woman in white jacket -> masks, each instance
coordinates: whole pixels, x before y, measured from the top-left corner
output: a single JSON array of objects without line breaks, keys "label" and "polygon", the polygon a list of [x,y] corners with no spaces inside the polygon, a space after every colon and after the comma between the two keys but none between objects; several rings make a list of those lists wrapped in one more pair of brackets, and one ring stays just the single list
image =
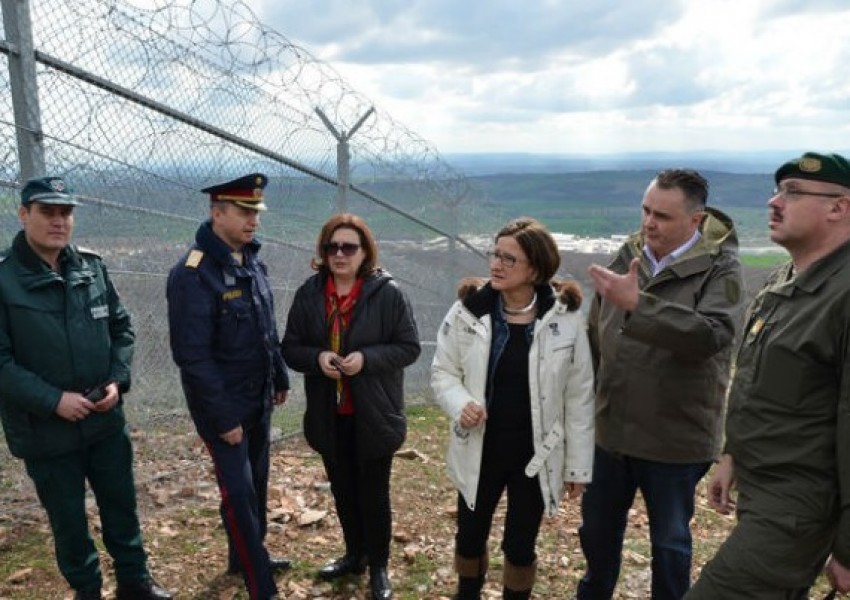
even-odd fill
[{"label": "woman in white jacket", "polygon": [[543,513],[554,516],[565,492],[572,498],[579,496],[591,478],[594,441],[593,369],[584,320],[578,311],[582,293],[575,282],[557,284],[551,281],[561,263],[556,243],[544,226],[532,218],[521,218],[507,224],[495,237],[495,246],[489,253],[491,278],[479,288],[466,282],[467,295],[452,306],[440,327],[432,370],[432,386],[438,402],[451,419],[447,464],[449,474],[459,491],[455,559],[459,580],[456,600],[479,600],[488,564],[487,542],[495,509],[506,488],[508,504],[502,548],[504,554],[503,595],[505,599],[529,599],[536,575],[536,540]]}]

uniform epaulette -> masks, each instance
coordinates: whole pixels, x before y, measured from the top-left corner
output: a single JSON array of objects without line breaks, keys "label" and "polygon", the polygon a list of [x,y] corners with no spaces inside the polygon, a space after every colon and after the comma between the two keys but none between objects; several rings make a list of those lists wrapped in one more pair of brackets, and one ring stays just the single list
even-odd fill
[{"label": "uniform epaulette", "polygon": [[184,264],[187,268],[197,268],[200,264],[204,256],[204,252],[198,249],[192,249],[189,253]]},{"label": "uniform epaulette", "polygon": [[99,253],[92,249],[84,247],[76,247],[77,252],[81,254],[90,255],[100,259],[102,257]]}]

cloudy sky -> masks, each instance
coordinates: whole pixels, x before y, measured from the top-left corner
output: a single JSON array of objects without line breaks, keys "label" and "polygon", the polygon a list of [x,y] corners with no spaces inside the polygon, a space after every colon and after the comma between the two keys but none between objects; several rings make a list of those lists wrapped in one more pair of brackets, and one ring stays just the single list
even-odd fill
[{"label": "cloudy sky", "polygon": [[727,151],[820,149],[846,151],[850,146],[850,3],[846,0],[593,0],[356,0],[246,0],[261,20],[319,58],[331,63],[353,87],[444,152],[598,153],[644,151],[723,150]]}]

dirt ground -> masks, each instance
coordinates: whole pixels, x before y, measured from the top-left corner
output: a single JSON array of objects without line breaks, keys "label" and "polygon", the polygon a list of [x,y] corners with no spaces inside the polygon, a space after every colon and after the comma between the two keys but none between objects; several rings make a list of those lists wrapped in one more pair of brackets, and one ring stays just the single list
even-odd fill
[{"label": "dirt ground", "polygon": [[[187,421],[176,419],[167,430],[134,433],[140,508],[151,569],[158,581],[175,592],[180,600],[241,600],[247,597],[240,579],[225,574],[226,558],[225,536],[218,519],[218,497],[208,459]],[[448,600],[455,589],[452,562],[456,494],[444,471],[443,455],[448,421],[436,407],[427,404],[410,407],[410,436],[394,462],[392,489],[394,528],[390,573],[399,600],[428,599]],[[277,577],[282,597],[295,600],[365,600],[368,596],[368,578],[353,578],[332,584],[313,579],[316,568],[342,553],[341,536],[321,462],[299,437],[274,444],[267,544],[273,554],[295,559],[294,569]],[[0,515],[0,600],[70,600],[73,596],[56,570],[47,524],[23,475],[3,462],[2,479],[4,505]],[[580,518],[577,504],[565,500],[557,516],[544,522],[538,544],[539,574],[534,597],[541,599],[570,599],[584,567],[577,534]],[[632,509],[624,557],[624,569],[615,598],[649,598],[650,558],[645,510],[639,500]],[[724,538],[734,521],[709,510],[701,485],[693,527],[695,543],[695,574]],[[490,599],[501,598],[501,556],[499,545],[502,529],[503,503],[490,538],[491,568],[483,597]],[[105,598],[113,598],[114,580],[107,553],[102,552],[106,583]],[[97,532],[96,506],[91,505],[92,527]],[[814,598],[822,598],[826,588],[821,583]]]},{"label": "dirt ground", "polygon": [[[176,593],[179,600],[241,600],[247,598],[240,579],[225,574],[226,545],[218,514],[218,495],[209,459],[186,416],[168,413],[167,417],[148,420],[133,432],[140,510],[151,570],[158,581]],[[392,489],[394,528],[390,574],[399,600],[448,600],[454,591],[453,544],[456,494],[445,473],[443,458],[448,424],[441,412],[422,397],[409,408],[410,437],[394,462]],[[273,445],[267,545],[272,553],[294,559],[294,569],[277,577],[282,597],[297,600],[363,600],[369,597],[367,578],[352,578],[333,584],[316,581],[315,569],[340,554],[343,549],[330,491],[319,459],[297,435]],[[0,445],[0,600],[65,600],[73,597],[56,569],[48,524],[20,464]],[[585,567],[576,534],[580,521],[578,505],[565,500],[557,516],[544,522],[538,543],[539,569],[535,599],[570,599]],[[650,562],[646,514],[639,499],[630,514],[622,574],[615,598],[649,598]],[[695,574],[721,543],[734,521],[718,515],[708,508],[701,485],[693,527],[695,546]],[[501,598],[501,551],[502,513],[500,509],[490,538],[491,568],[483,597]],[[568,269],[581,280],[586,290],[591,289],[583,276],[589,262],[602,262],[602,256],[574,255],[567,258]],[[114,579],[108,555],[102,550],[106,599],[114,597]],[[744,274],[749,291],[758,289],[767,271],[756,269]],[[97,509],[90,497],[91,525],[99,539]],[[822,598],[826,590],[821,583],[814,598]]]}]

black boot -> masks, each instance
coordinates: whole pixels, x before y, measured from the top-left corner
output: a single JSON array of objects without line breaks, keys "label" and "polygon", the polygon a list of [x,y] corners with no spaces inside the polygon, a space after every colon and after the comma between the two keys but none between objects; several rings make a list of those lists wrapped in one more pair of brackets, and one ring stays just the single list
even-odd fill
[{"label": "black boot", "polygon": [[116,600],[172,600],[172,594],[160,586],[151,578],[148,578],[142,581],[130,584],[118,584],[116,595]]},{"label": "black boot", "polygon": [[452,598],[452,600],[481,600],[481,591],[483,587],[484,577],[459,577],[457,593]]},{"label": "black boot", "polygon": [[388,575],[387,566],[372,566],[370,569],[370,584],[372,600],[390,600],[393,596],[393,590]]},{"label": "black boot", "polygon": [[102,600],[101,588],[85,590],[75,590],[74,600]]},{"label": "black boot", "polygon": [[366,558],[362,556],[358,556],[350,554],[346,554],[345,556],[330,562],[318,570],[318,578],[328,581],[347,575],[362,575],[366,569]]},{"label": "black boot", "polygon": [[452,600],[480,600],[481,594],[489,564],[489,558],[486,552],[483,556],[472,558],[467,558],[455,553],[455,568],[459,575],[457,593]]}]

